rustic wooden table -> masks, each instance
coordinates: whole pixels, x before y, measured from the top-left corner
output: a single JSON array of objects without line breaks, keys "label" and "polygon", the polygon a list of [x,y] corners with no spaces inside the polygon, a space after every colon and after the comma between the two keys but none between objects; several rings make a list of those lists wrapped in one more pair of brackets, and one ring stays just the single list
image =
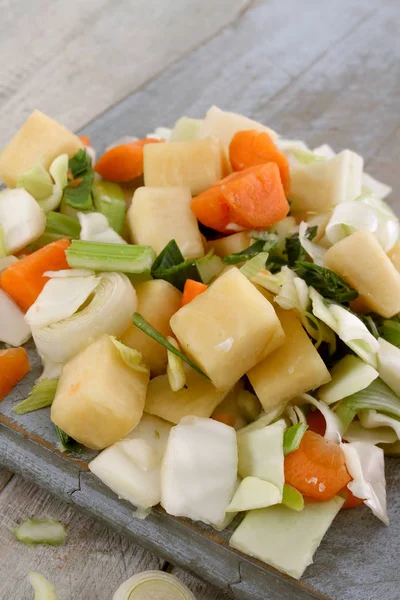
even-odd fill
[{"label": "rustic wooden table", "polygon": [[[398,165],[400,118],[398,99],[400,95],[400,3],[396,0],[336,0],[327,3],[316,0],[177,0],[170,2],[163,0],[35,0],[0,0],[0,104],[2,121],[0,148],[33,108],[39,108],[73,129],[90,133],[98,149],[123,134],[143,135],[158,125],[170,125],[182,114],[201,116],[212,103],[259,119],[287,136],[302,138],[312,146],[328,141],[337,150],[348,147],[364,155],[369,171],[399,190],[400,172]],[[41,571],[58,585],[60,596],[66,600],[109,600],[120,583],[132,574],[147,569],[168,569],[187,583],[199,600],[220,600],[226,596],[187,573],[168,564],[102,525],[12,474],[0,468],[0,600],[9,600],[4,590],[13,590],[13,600],[32,598],[26,575],[29,568]],[[68,543],[60,549],[46,547],[28,548],[16,542],[9,531],[25,518],[46,514],[70,524]],[[71,596],[70,589],[79,590],[79,594]]]}]

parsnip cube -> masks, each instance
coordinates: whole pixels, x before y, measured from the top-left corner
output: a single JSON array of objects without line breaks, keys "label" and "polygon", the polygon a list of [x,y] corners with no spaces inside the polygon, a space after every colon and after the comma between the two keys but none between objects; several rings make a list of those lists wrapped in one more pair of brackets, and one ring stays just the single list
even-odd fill
[{"label": "parsnip cube", "polygon": [[387,254],[397,270],[398,271],[400,272],[400,242],[397,242],[391,249]]},{"label": "parsnip cube", "polygon": [[358,231],[337,243],[329,249],[325,255],[324,265],[339,275],[350,285],[359,292],[362,301],[373,311],[386,318],[390,318],[400,312],[400,274],[373,234],[368,231]]},{"label": "parsnip cube", "polygon": [[132,369],[124,362],[118,350],[108,335],[103,335],[89,346],[64,365],[58,384],[57,391],[51,410],[51,420],[75,440],[91,448],[99,450],[113,444],[129,433],[139,422],[143,414],[149,373]]},{"label": "parsnip cube", "polygon": [[146,412],[160,417],[172,423],[179,423],[182,418],[190,415],[207,418],[211,416],[216,408],[227,394],[227,392],[217,390],[212,383],[189,367],[185,366],[186,380],[186,387],[177,392],[172,391],[167,375],[161,375],[152,379],[149,384],[147,392],[145,408]]},{"label": "parsnip cube", "polygon": [[251,243],[251,239],[250,235],[248,231],[241,232],[208,242],[208,246],[215,249],[215,254],[223,258],[232,254],[240,252],[248,248]]},{"label": "parsnip cube", "polygon": [[29,117],[0,154],[0,177],[8,187],[16,187],[18,176],[32,168],[37,161],[42,161],[44,167],[48,168],[53,160],[61,154],[66,153],[71,156],[84,146],[80,139],[56,121],[36,109]]},{"label": "parsnip cube", "polygon": [[[151,245],[158,255],[168,243],[174,239],[185,258],[198,258],[205,254],[197,220],[191,209],[191,195],[188,187],[140,187],[135,191],[132,202],[127,215],[130,234],[133,243],[141,245]],[[148,144],[156,146],[164,144]]]},{"label": "parsnip cube", "polygon": [[203,139],[184,142],[174,142],[159,144],[149,144],[144,147],[144,180],[146,186],[159,186],[163,187],[178,186],[188,187],[193,195],[199,194],[210,187],[223,177],[223,158],[219,140],[213,136]]},{"label": "parsnip cube", "polygon": [[341,202],[354,200],[361,192],[362,181],[363,159],[355,153],[348,150],[344,150],[333,158],[299,166],[291,169],[291,184],[289,196],[292,203],[292,211],[298,213],[312,212],[323,213]]},{"label": "parsnip cube", "polygon": [[312,342],[304,330],[297,316],[291,311],[276,309],[285,334],[285,342],[276,350],[247,373],[250,381],[265,411],[267,412],[285,404],[294,397],[330,381],[331,377],[323,361],[320,357]]},{"label": "parsnip cube", "polygon": [[281,330],[280,322],[272,305],[237,268],[233,268],[220,277],[204,292],[178,311],[171,319],[171,326],[184,352],[194,360],[206,373],[218,389],[225,390],[232,388],[242,375],[264,358],[271,351],[270,344]]},{"label": "parsnip cube", "polygon": [[[163,280],[152,280],[136,285],[136,290],[138,302],[137,310],[149,323],[166,337],[173,335],[169,322],[173,314],[180,308],[181,298],[181,292],[168,282]],[[139,351],[145,364],[150,368],[152,375],[158,375],[166,372],[167,358],[167,350],[161,345],[136,327],[132,323],[121,338],[122,343]]]}]

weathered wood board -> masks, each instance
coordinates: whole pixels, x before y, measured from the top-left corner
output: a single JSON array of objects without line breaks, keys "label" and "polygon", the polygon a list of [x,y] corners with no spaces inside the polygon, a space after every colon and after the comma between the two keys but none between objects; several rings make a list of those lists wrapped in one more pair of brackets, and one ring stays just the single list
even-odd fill
[{"label": "weathered wood board", "polygon": [[[327,141],[337,150],[348,147],[362,154],[371,173],[400,190],[400,172],[398,167],[400,119],[398,100],[400,93],[400,47],[396,39],[400,26],[400,6],[396,0],[336,0],[330,3],[290,0],[253,2],[240,17],[233,19],[244,3],[238,3],[225,22],[233,22],[213,38],[179,60],[173,47],[164,61],[150,64],[155,75],[155,64],[170,65],[164,72],[85,127],[81,132],[90,134],[98,151],[113,140],[125,134],[143,135],[160,125],[171,125],[181,115],[201,116],[212,103],[261,120],[289,137],[303,138],[311,147]],[[25,396],[31,383],[39,373],[38,360],[33,358],[34,370],[0,407],[0,462],[66,501],[74,504],[128,535],[149,550],[193,572],[239,600],[291,600],[311,598],[328,598],[334,600],[398,600],[400,579],[398,560],[400,545],[400,469],[395,458],[387,461],[390,527],[386,528],[374,519],[366,508],[341,513],[324,540],[303,580],[298,584],[257,561],[229,549],[227,542],[232,528],[221,534],[181,519],[173,519],[157,508],[145,522],[137,520],[130,505],[120,501],[85,470],[86,454],[69,457],[60,452],[46,410],[19,418],[12,411],[12,404]],[[56,75],[56,86],[40,107],[64,118],[67,125],[77,128],[87,120],[88,113],[75,108],[87,106],[88,98],[79,96],[86,77],[79,72],[69,96],[70,109],[55,110],[63,89],[57,72],[60,62],[58,58],[41,72],[37,82],[29,82],[23,90],[16,89],[18,78],[1,82],[0,91],[11,98],[1,105],[21,121],[32,106],[24,101],[27,96],[37,102],[40,87]],[[128,71],[122,69],[110,83],[105,108],[149,78],[141,75],[124,79]],[[98,88],[90,90],[95,105],[94,116],[103,110],[100,79],[96,79]],[[197,46],[200,36],[192,43],[189,35],[185,37],[186,50]],[[25,68],[21,62],[21,71],[36,69],[36,56]],[[66,53],[72,61],[75,55],[72,43]],[[29,31],[28,12],[22,25]],[[98,27],[100,39],[104,41],[106,32]],[[123,13],[125,4],[121,0],[118,15]],[[396,207],[397,196],[393,194],[390,202]],[[44,45],[36,48],[39,56],[44,52]],[[0,481],[8,482],[8,475],[1,475]],[[79,36],[86,36],[86,30],[79,30]]]}]

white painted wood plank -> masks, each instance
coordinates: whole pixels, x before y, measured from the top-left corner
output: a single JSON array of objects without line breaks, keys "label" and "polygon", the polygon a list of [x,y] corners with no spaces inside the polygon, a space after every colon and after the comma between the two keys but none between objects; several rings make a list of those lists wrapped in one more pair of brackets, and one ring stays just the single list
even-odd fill
[{"label": "white painted wood plank", "polygon": [[72,129],[76,130],[160,72],[168,65],[200,44],[237,17],[250,0],[216,0],[211,3],[203,0],[134,0],[44,0],[11,2],[7,0],[0,0],[0,107],[2,118],[0,137],[0,147],[4,145],[32,109],[39,108]]}]

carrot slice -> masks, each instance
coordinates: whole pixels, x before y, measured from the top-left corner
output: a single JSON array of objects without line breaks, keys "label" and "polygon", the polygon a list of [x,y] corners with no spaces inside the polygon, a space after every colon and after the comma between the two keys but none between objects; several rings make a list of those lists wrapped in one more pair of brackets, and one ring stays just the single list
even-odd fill
[{"label": "carrot slice", "polygon": [[233,173],[218,182],[212,187],[192,199],[192,209],[200,222],[209,227],[223,233],[232,233],[238,226],[245,229],[261,228],[270,226],[284,218],[289,213],[289,205],[284,192],[278,167],[273,162],[256,166]]},{"label": "carrot slice", "polygon": [[212,416],[212,419],[218,421],[231,427],[234,427],[236,423],[236,417],[234,414],[230,413],[219,413]]},{"label": "carrot slice", "polygon": [[299,448],[284,458],[285,481],[304,495],[319,501],[329,500],[338,492],[350,482],[351,478],[346,468],[344,454],[339,445],[333,442],[328,441],[320,435],[308,430],[303,436]]},{"label": "carrot slice", "polygon": [[309,427],[309,430],[319,434],[319,435],[324,436],[326,429],[326,423],[325,418],[319,410],[311,411],[307,416],[307,423]]},{"label": "carrot slice", "polygon": [[91,147],[91,141],[90,137],[85,135],[80,135],[79,138],[83,144],[83,145],[87,147]]},{"label": "carrot slice", "polygon": [[234,171],[239,171],[249,167],[270,162],[276,163],[279,169],[283,186],[286,194],[290,191],[290,173],[288,160],[285,155],[281,152],[268,133],[254,130],[244,130],[236,133],[231,142],[229,148],[229,155],[231,164]]},{"label": "carrot slice", "polygon": [[100,174],[103,178],[113,182],[126,182],[136,178],[143,174],[143,147],[147,144],[154,143],[158,143],[163,140],[152,138],[146,138],[137,141],[114,147],[103,154],[97,162],[95,166],[95,171]]},{"label": "carrot slice", "polygon": [[196,297],[202,293],[207,290],[207,285],[203,283],[189,279],[187,279],[184,286],[183,294],[181,300],[181,307],[189,303]]},{"label": "carrot slice", "polygon": [[28,357],[25,349],[20,347],[21,348],[12,348],[4,350],[0,350],[0,401],[4,398],[23,377],[29,372],[30,368]]},{"label": "carrot slice", "polygon": [[62,239],[51,243],[11,265],[0,274],[0,287],[13,298],[23,311],[27,311],[37,298],[49,278],[43,277],[43,273],[47,271],[52,271],[65,269],[69,269],[65,254],[65,250],[69,247],[70,243],[68,239]]},{"label": "carrot slice", "polygon": [[355,508],[363,504],[363,499],[358,498],[349,490],[347,486],[340,491],[346,496],[346,498],[345,502],[342,506],[341,509],[346,509]]}]

